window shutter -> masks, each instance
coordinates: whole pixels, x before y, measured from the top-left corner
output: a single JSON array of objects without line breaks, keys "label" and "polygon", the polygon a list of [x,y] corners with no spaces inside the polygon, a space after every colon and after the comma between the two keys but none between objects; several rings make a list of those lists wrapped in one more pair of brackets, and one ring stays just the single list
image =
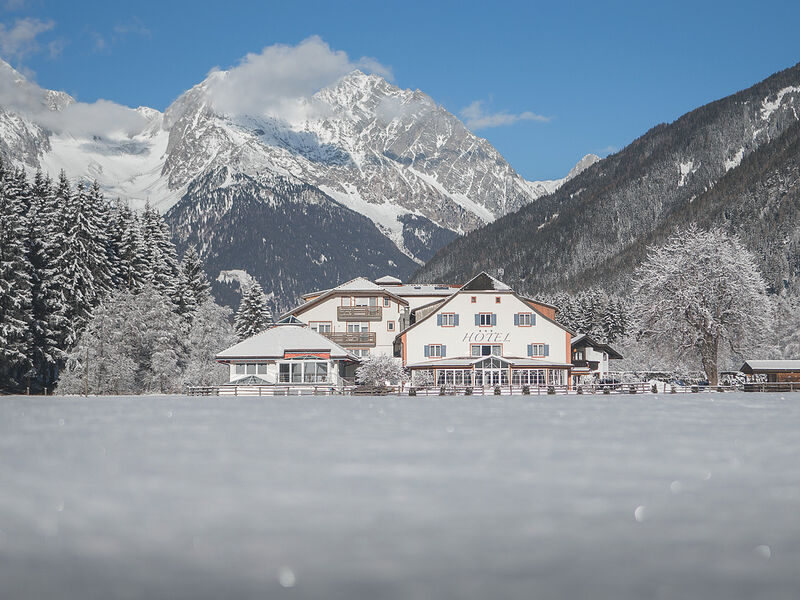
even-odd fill
[{"label": "window shutter", "polygon": [[477,313],[474,315],[475,319],[475,325],[478,326],[480,325],[480,315],[481,314]]},{"label": "window shutter", "polygon": [[442,357],[446,357],[446,345],[442,344],[444,345],[441,345],[441,355]]},{"label": "window shutter", "polygon": [[549,356],[549,344],[544,344],[544,356]]},{"label": "window shutter", "polygon": [[442,314],[437,314],[437,326],[442,326]]},{"label": "window shutter", "polygon": [[519,313],[515,313],[514,316],[514,325],[519,327],[520,317]]},{"label": "window shutter", "polygon": [[536,314],[532,313],[531,314],[531,324],[532,326],[536,325]]},{"label": "window shutter", "polygon": [[424,355],[425,357],[429,357],[430,355],[430,349],[429,345],[425,345],[424,348]]},{"label": "window shutter", "polygon": [[497,324],[497,315],[494,313],[492,313],[491,318],[491,322],[492,326],[496,326]]},{"label": "window shutter", "polygon": [[528,344],[527,347],[527,356],[532,356],[532,344]]},{"label": "window shutter", "polygon": [[459,325],[459,314],[455,314],[454,317],[454,325],[457,326]]}]

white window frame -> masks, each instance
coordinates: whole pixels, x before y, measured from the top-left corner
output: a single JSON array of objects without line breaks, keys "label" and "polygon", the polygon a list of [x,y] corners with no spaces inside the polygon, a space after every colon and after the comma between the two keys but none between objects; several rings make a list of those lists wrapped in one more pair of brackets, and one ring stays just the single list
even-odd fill
[{"label": "white window frame", "polygon": [[[545,348],[546,344],[542,343],[531,343],[531,357],[538,357],[540,358],[545,357]],[[538,348],[539,352],[536,352]]]}]

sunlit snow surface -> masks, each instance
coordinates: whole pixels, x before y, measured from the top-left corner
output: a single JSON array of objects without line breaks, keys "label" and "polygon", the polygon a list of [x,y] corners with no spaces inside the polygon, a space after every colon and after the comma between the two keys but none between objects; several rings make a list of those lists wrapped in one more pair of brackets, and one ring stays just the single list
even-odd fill
[{"label": "sunlit snow surface", "polygon": [[757,394],[431,398],[287,398],[281,399],[138,397],[104,399],[0,398],[0,596],[5,599],[226,598],[422,599],[561,598],[573,599],[800,598],[800,394]]}]

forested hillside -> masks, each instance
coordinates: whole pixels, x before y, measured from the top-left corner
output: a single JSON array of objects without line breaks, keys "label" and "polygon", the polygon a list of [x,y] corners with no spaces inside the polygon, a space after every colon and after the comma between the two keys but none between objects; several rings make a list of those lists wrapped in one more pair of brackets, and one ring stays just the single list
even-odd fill
[{"label": "forested hillside", "polygon": [[798,270],[797,226],[798,112],[800,108],[800,65],[796,65],[750,88],[686,114],[673,123],[658,125],[626,148],[587,169],[556,192],[451,243],[415,274],[417,280],[463,281],[482,268],[495,273],[527,293],[582,289],[595,283],[615,288],[640,261],[646,246],[670,233],[678,225],[693,222],[703,225],[718,223],[741,235],[747,247],[755,251],[773,289],[783,286],[795,289]]}]

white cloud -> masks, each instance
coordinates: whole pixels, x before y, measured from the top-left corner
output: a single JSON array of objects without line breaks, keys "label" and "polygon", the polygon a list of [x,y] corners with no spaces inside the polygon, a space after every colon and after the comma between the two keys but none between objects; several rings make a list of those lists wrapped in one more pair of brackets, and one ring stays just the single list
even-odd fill
[{"label": "white cloud", "polygon": [[460,115],[464,120],[467,127],[472,130],[476,130],[494,127],[512,125],[520,121],[530,121],[549,122],[550,118],[527,111],[517,114],[509,113],[505,111],[490,113],[485,109],[483,100],[476,100],[460,111]]},{"label": "white cloud", "polygon": [[78,136],[93,136],[108,137],[129,136],[141,132],[148,124],[148,120],[136,110],[102,99],[92,103],[73,102],[58,111],[49,109],[49,93],[37,85],[23,78],[22,74],[3,64],[0,68],[0,104],[26,116],[40,125],[57,133],[66,133]]},{"label": "white cloud", "polygon": [[10,26],[4,23],[0,23],[0,55],[7,59],[21,59],[39,50],[38,35],[51,30],[55,27],[55,22],[51,20],[42,20],[30,17],[15,19],[14,24]]},{"label": "white cloud", "polygon": [[310,97],[316,92],[356,69],[391,77],[390,70],[374,59],[363,57],[353,62],[345,52],[334,50],[318,36],[313,36],[294,46],[278,44],[266,47],[259,53],[249,53],[234,67],[227,71],[214,70],[217,76],[208,78],[209,96],[215,109],[222,113],[233,115],[271,116],[295,122],[310,116],[320,109],[311,104]]}]

